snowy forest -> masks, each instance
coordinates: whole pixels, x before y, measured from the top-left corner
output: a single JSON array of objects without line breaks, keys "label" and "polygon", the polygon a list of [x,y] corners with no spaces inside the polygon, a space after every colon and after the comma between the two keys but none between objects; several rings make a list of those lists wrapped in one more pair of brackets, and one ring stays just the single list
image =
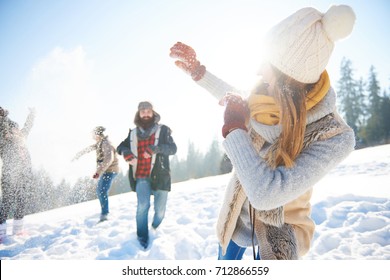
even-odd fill
[{"label": "snowy forest", "polygon": [[[28,194],[28,200],[31,202],[27,205],[26,213],[31,214],[96,199],[96,181],[87,176],[78,179],[73,185],[64,179],[59,184],[55,184],[47,171],[43,169],[34,170],[32,188]],[[230,172],[232,168],[230,162],[222,150],[217,140],[214,140],[211,145],[209,151],[204,155],[197,150],[194,143],[190,142],[188,146],[187,158],[180,161],[176,155],[171,158],[171,175],[173,183],[194,179],[223,174]],[[123,172],[118,174],[114,180],[110,189],[110,196],[115,195],[131,191],[128,178],[128,170],[123,170]]]},{"label": "snowy forest", "polygon": [[354,130],[356,136],[357,148],[361,148],[390,143],[390,89],[381,89],[374,66],[370,67],[367,80],[362,78],[356,79],[354,76],[354,69],[351,61],[343,57],[340,69],[340,79],[336,86],[339,105],[339,109],[346,121]]},{"label": "snowy forest", "polygon": [[[390,143],[390,89],[382,90],[377,78],[377,74],[373,65],[369,70],[368,79],[355,78],[352,62],[345,58],[341,62],[339,82],[333,84],[338,96],[338,109],[348,123],[354,130],[356,135],[357,149]],[[32,214],[96,199],[96,181],[89,177],[79,178],[73,185],[63,179],[59,184],[55,184],[47,171],[43,169],[34,170],[33,187],[28,195],[30,202],[27,207],[26,214]],[[188,142],[187,158],[179,159],[176,155],[171,158],[171,174],[173,183],[228,173],[232,168],[229,160],[224,153],[218,140],[214,139],[210,145],[209,150],[204,154],[198,151],[196,143]],[[110,192],[111,196],[131,191],[126,169],[114,179]]]}]

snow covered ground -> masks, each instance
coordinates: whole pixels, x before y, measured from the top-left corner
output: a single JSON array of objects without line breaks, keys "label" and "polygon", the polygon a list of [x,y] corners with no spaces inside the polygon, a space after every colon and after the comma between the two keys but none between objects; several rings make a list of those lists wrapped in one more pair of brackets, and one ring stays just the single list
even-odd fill
[{"label": "snow covered ground", "polygon": [[[215,226],[225,187],[230,174],[188,181],[174,184],[169,195],[166,217],[163,223],[156,232],[151,232],[151,245],[145,250],[141,249],[136,239],[136,227],[135,223],[136,203],[135,192],[110,197],[110,216],[107,222],[97,224],[99,216],[99,204],[97,200],[27,216],[25,220],[27,234],[23,236],[8,236],[0,246],[0,260],[196,260],[211,261],[216,259],[218,245],[215,233]],[[315,186],[313,197],[313,218],[317,225],[312,248],[303,260],[390,260],[390,144],[356,151]],[[251,260],[251,250],[247,249],[244,259]],[[11,233],[12,220],[7,224]]]}]

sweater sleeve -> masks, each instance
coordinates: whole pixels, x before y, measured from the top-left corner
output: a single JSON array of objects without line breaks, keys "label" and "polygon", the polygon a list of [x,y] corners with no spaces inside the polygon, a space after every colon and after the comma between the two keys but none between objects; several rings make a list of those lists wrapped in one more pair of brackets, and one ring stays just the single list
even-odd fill
[{"label": "sweater sleeve", "polygon": [[176,154],[177,150],[177,146],[172,136],[171,135],[172,132],[170,128],[166,126],[165,125],[165,130],[163,135],[161,136],[164,136],[164,141],[160,141],[158,145],[159,148],[162,154],[168,156]]},{"label": "sweater sleeve", "polygon": [[203,76],[201,80],[197,81],[197,84],[202,87],[208,91],[218,100],[222,99],[226,94],[227,93],[235,93],[244,96],[245,92],[240,91],[238,90],[234,87],[225,82],[211,73],[207,71],[206,72],[204,76]]},{"label": "sweater sleeve", "polygon": [[286,168],[282,166],[272,169],[268,165],[256,152],[251,142],[249,135],[242,130],[237,130],[233,131],[228,135],[223,144],[226,151],[233,165],[247,196],[253,207],[259,210],[269,210],[286,204],[303,194],[335,167],[353,151],[355,144],[354,132],[348,131],[323,141],[318,141],[313,143],[308,147],[302,151],[292,168]]},{"label": "sweater sleeve", "polygon": [[88,153],[97,149],[97,148],[96,144],[92,144],[94,145],[91,145],[78,152],[74,157],[73,160],[77,160],[78,159],[82,156]]}]

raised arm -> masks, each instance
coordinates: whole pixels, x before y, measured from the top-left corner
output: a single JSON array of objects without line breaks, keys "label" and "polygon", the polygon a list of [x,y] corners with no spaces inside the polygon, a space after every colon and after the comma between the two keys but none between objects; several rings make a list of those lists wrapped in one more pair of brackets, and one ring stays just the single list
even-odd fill
[{"label": "raised arm", "polygon": [[193,48],[178,41],[170,50],[170,57],[177,59],[174,64],[186,73],[191,76],[194,81],[200,86],[208,91],[219,101],[228,93],[234,93],[243,96],[245,92],[240,91],[211,73],[207,71],[205,66],[201,64],[197,57],[196,53]]},{"label": "raised arm", "polygon": [[94,145],[89,146],[78,152],[72,160],[73,161],[78,159],[85,154],[86,154],[97,149],[97,148],[96,144],[92,144]]},{"label": "raised arm", "polygon": [[29,108],[29,113],[27,117],[26,121],[22,129],[21,128],[21,132],[25,138],[27,138],[29,134],[34,123],[36,112],[34,108]]}]

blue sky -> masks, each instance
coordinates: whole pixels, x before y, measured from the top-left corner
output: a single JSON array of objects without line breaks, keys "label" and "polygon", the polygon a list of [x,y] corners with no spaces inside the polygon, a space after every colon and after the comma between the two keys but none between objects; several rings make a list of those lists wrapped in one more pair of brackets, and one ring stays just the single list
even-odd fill
[{"label": "blue sky", "polygon": [[173,61],[169,56],[169,49],[177,40],[187,43],[195,48],[202,63],[213,73],[241,89],[249,89],[256,79],[255,75],[261,60],[261,39],[265,32],[276,23],[300,8],[313,5],[324,13],[331,4],[350,4],[358,17],[351,37],[336,44],[328,69],[333,85],[337,82],[342,57],[348,57],[352,62],[356,77],[367,77],[371,65],[375,66],[382,88],[389,88],[390,78],[389,32],[390,20],[390,2],[384,0],[362,1],[306,1],[204,0],[190,1],[168,0],[164,1],[150,0],[137,1],[67,0],[0,0],[0,105],[10,109],[10,117],[22,124],[30,107],[37,108],[37,120],[28,140],[34,164],[49,170],[55,177],[89,175],[93,170],[93,156],[75,164],[70,164],[69,160],[78,150],[91,143],[90,132],[95,125],[104,125],[115,144],[122,140],[133,125],[133,118],[139,101],[148,100],[153,102],[156,110],[162,115],[162,122],[173,128],[173,135],[179,147],[179,155],[185,155],[188,141],[192,141],[202,150],[214,139],[221,139],[222,110],[211,96],[192,82],[187,76],[174,66]]}]

